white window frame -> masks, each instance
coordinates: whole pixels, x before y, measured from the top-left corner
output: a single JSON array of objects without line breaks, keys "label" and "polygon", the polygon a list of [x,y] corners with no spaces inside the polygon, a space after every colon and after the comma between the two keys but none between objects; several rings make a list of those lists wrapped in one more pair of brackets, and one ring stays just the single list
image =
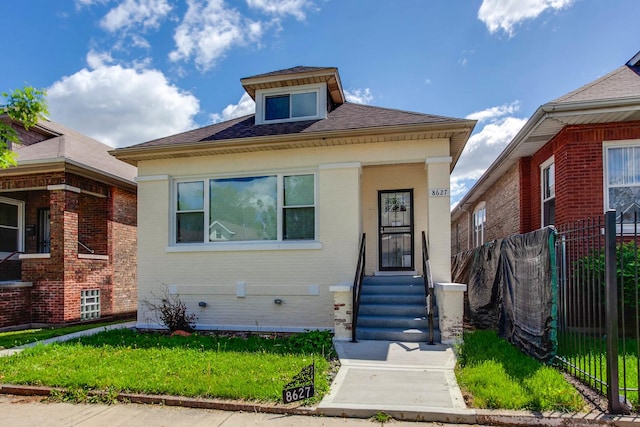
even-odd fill
[{"label": "white window frame", "polygon": [[[327,94],[326,83],[313,84],[290,87],[267,89],[260,89],[256,91],[256,103],[255,124],[266,124],[322,119],[326,118],[327,112]],[[304,93],[311,93],[316,92],[316,114],[312,116],[294,117],[284,118],[286,119],[269,120],[265,120],[266,108],[266,98],[271,96],[299,94]]]},{"label": "white window frame", "polygon": [[[170,227],[169,243],[166,249],[167,252],[214,251],[263,250],[321,249],[322,246],[318,239],[319,232],[318,177],[317,171],[303,170],[279,172],[265,171],[258,171],[250,174],[214,175],[173,178],[171,200],[169,212],[171,218]],[[273,240],[237,241],[211,240],[206,231],[209,219],[210,202],[209,197],[209,181],[217,179],[259,177],[261,176],[276,176],[277,200],[276,210],[277,232],[277,238]],[[284,176],[312,175],[314,179],[314,239],[302,240],[284,240],[283,235],[284,193]],[[178,183],[195,182],[201,180],[204,184],[204,212],[205,230],[203,242],[190,242],[180,243],[176,241],[177,225],[176,215],[177,211]]]},{"label": "white window frame", "polygon": [[[616,148],[635,147],[640,149],[640,139],[635,139],[631,140],[603,141],[603,174],[604,210],[605,212],[609,210],[609,186],[608,182],[609,170],[609,149]],[[634,225],[630,223],[626,223],[623,227],[623,233],[634,233]],[[640,187],[640,183],[632,185],[622,185],[619,187],[626,187],[635,186]]]},{"label": "white window frame", "polygon": [[[473,247],[477,247],[484,244],[487,220],[486,207],[486,202],[483,201],[476,206],[473,212],[472,217],[472,222],[471,226],[472,234],[472,241]],[[482,223],[478,228],[477,221],[478,215],[481,211],[483,219]]]},{"label": "white window frame", "polygon": [[[555,199],[556,197],[555,185],[556,181],[555,172],[555,160],[554,156],[552,156],[540,165],[540,178],[541,212],[541,227],[545,227],[545,203]],[[545,170],[553,167],[553,193],[550,197],[545,197],[546,190],[545,175],[544,176]],[[554,215],[555,218],[555,212]]]},{"label": "white window frame", "polygon": [[[14,228],[18,230],[18,239],[17,252],[24,252],[25,218],[24,220],[25,210],[25,202],[0,196],[0,202],[6,204],[13,205],[17,206],[18,224],[16,228]],[[10,252],[0,252],[0,257],[4,258],[10,254]],[[15,229],[12,227],[3,227],[4,228],[8,228]]]}]

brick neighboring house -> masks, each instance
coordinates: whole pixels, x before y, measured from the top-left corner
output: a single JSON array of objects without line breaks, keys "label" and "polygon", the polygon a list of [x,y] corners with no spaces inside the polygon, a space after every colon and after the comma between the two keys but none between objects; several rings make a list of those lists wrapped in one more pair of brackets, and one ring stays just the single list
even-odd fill
[{"label": "brick neighboring house", "polygon": [[[112,157],[108,152],[112,148],[52,121],[43,121],[27,131],[20,124],[12,123],[23,144],[12,148],[17,153],[18,166],[0,170],[0,328],[21,326],[39,323],[58,324],[89,320],[102,317],[133,315],[137,306],[136,283],[136,168]],[[0,120],[9,123],[8,116],[0,116]]]},{"label": "brick neighboring house", "polygon": [[483,175],[452,211],[452,253],[457,253],[512,234],[529,232],[550,224],[566,224],[598,215],[610,209],[632,217],[633,212],[640,211],[640,149],[640,52],[623,66],[598,79],[538,108],[525,125]]},{"label": "brick neighboring house", "polygon": [[[449,176],[474,126],[475,121],[347,103],[336,67],[296,67],[241,79],[242,86],[255,101],[257,113],[113,151],[116,157],[138,166],[139,225],[138,266],[139,301],[154,300],[166,293],[179,295],[189,310],[198,315],[198,329],[297,331],[321,328],[335,329],[341,339],[349,335],[352,321],[350,292],[359,258],[359,241],[366,232],[366,275],[414,275],[422,273],[421,231],[429,236],[433,281],[450,283]],[[158,328],[158,320],[144,304],[139,304],[138,327]]]}]

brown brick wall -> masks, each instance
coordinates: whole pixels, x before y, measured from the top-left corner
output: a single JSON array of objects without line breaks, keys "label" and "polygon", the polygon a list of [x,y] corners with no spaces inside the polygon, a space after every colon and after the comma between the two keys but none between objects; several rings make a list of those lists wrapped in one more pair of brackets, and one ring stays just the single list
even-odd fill
[{"label": "brown brick wall", "polygon": [[12,287],[0,286],[0,328],[8,326],[24,325],[31,323],[31,287]]},{"label": "brown brick wall", "polygon": [[[55,173],[29,176],[8,177],[0,179],[0,188],[11,189],[39,188],[57,184],[65,184],[82,189],[81,193],[65,190],[40,190],[5,192],[4,196],[26,201],[25,221],[27,225],[37,225],[37,209],[49,207],[51,215],[51,249],[49,258],[22,259],[22,281],[34,283],[30,293],[30,321],[36,323],[65,323],[80,320],[81,290],[100,289],[101,315],[106,316],[135,312],[137,307],[136,268],[136,194],[73,174]],[[27,253],[37,253],[37,238],[34,233],[26,233],[25,248]],[[107,259],[80,259],[77,255],[90,253],[77,244],[79,240],[94,251],[94,255],[108,256]],[[26,312],[21,305],[14,304],[15,308]],[[10,315],[18,316],[17,312]]]}]

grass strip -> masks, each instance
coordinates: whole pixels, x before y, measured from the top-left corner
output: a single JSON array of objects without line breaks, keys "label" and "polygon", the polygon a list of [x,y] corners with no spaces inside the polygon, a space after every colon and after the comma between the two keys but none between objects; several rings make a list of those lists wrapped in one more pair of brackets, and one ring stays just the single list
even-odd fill
[{"label": "grass strip", "polygon": [[523,353],[492,331],[478,331],[464,333],[464,342],[458,349],[459,362],[456,372],[458,383],[466,394],[472,397],[470,402],[473,407],[489,409],[513,409],[543,411],[559,411],[570,412],[584,409],[585,403],[578,391],[566,381],[559,371],[538,361]]},{"label": "grass strip", "polygon": [[[0,358],[0,381],[15,384],[41,385],[74,389],[96,390],[198,397],[277,402],[281,400],[282,389],[302,368],[316,360],[316,397],[312,402],[318,401],[329,389],[329,361],[321,356],[324,348],[326,355],[331,353],[330,334],[309,332],[306,340],[298,336],[282,338],[268,338],[252,337],[248,339],[195,335],[188,337],[171,337],[158,334],[141,334],[128,330],[114,330],[64,343],[33,347],[11,357]],[[312,342],[318,334],[326,337],[320,349]]]},{"label": "grass strip", "polygon": [[102,327],[123,322],[125,321],[117,321],[115,322],[107,322],[59,327],[49,327],[29,329],[6,332],[0,332],[0,350],[15,347],[26,344],[40,341],[55,337],[69,334],[85,330]]}]

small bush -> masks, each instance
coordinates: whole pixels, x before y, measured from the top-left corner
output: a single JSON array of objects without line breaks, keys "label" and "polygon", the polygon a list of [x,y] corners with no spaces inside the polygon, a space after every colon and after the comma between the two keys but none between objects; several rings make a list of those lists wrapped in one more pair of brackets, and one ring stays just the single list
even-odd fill
[{"label": "small bush", "polygon": [[194,313],[188,314],[186,304],[180,299],[179,295],[169,293],[166,289],[160,303],[157,303],[145,300],[144,303],[149,310],[153,312],[159,322],[168,328],[172,332],[181,330],[190,332],[194,330],[197,317]]}]

